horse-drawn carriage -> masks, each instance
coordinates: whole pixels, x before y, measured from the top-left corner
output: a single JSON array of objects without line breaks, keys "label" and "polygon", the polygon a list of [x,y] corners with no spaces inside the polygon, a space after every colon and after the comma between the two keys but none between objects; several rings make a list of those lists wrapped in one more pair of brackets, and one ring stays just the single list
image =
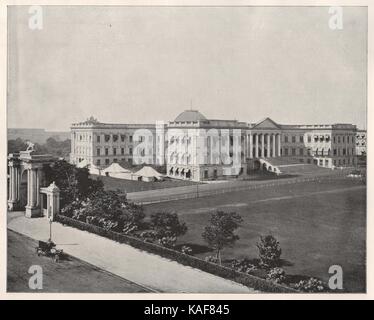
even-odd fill
[{"label": "horse-drawn carriage", "polygon": [[62,257],[63,251],[62,249],[58,249],[56,248],[56,244],[54,243],[50,240],[46,241],[48,242],[43,241],[39,241],[39,244],[37,248],[36,246],[36,252],[38,255],[39,256],[45,256],[53,258],[53,259],[55,262],[59,262],[60,258]]}]

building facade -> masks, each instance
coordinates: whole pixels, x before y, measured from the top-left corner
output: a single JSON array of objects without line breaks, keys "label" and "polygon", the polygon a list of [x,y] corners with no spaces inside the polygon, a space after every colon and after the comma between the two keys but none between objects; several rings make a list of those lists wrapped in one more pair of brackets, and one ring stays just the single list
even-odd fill
[{"label": "building facade", "polygon": [[356,135],[356,153],[358,156],[362,156],[367,154],[367,149],[366,151],[367,145],[367,134],[366,130],[357,130]]},{"label": "building facade", "polygon": [[173,122],[150,124],[104,124],[91,117],[85,122],[73,124],[71,128],[71,162],[77,164],[84,160],[89,164],[100,167],[104,167],[118,161],[125,161],[132,165],[144,163],[160,165],[166,165],[167,175],[174,178],[198,181],[243,177],[258,169],[264,169],[278,173],[282,172],[281,168],[290,163],[311,164],[326,168],[353,167],[356,163],[356,146],[357,130],[355,125],[349,124],[314,125],[285,125],[279,124],[268,118],[256,123],[241,122],[236,120],[222,120],[208,119],[197,110],[185,110]]}]

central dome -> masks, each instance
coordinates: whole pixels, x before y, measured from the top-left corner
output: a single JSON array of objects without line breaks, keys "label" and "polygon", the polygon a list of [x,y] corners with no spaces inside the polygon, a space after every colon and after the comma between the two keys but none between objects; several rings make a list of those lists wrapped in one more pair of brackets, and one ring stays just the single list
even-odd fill
[{"label": "central dome", "polygon": [[207,118],[198,111],[196,110],[186,110],[178,115],[175,119],[175,122],[185,122],[200,121],[207,120]]}]

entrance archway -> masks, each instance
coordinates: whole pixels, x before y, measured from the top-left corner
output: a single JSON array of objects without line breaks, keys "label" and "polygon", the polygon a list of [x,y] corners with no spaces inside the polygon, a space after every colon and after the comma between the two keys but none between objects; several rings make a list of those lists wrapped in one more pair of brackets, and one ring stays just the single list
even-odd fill
[{"label": "entrance archway", "polygon": [[32,143],[29,143],[27,150],[17,153],[9,154],[8,158],[9,176],[8,201],[8,208],[10,211],[21,210],[25,210],[25,216],[29,217],[33,217],[42,215],[40,193],[40,188],[46,185],[46,181],[44,171],[44,167],[56,161],[56,158],[48,154],[40,155],[35,154],[35,150]]}]

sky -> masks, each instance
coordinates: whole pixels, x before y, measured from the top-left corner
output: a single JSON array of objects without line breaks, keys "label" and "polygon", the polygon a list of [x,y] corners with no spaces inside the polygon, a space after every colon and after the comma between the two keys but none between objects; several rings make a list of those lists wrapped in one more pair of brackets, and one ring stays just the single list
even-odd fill
[{"label": "sky", "polygon": [[48,130],[69,130],[71,123],[83,121],[92,115],[101,122],[118,123],[153,123],[158,120],[172,120],[184,110],[193,108],[212,119],[233,119],[254,123],[268,116],[280,124],[308,124],[351,123],[366,129],[367,87],[367,11],[365,7],[343,7],[343,30],[332,30],[329,26],[329,7],[144,7],[42,6],[43,29],[35,30],[29,29],[29,6],[10,6],[8,16],[8,128],[44,128]]}]

